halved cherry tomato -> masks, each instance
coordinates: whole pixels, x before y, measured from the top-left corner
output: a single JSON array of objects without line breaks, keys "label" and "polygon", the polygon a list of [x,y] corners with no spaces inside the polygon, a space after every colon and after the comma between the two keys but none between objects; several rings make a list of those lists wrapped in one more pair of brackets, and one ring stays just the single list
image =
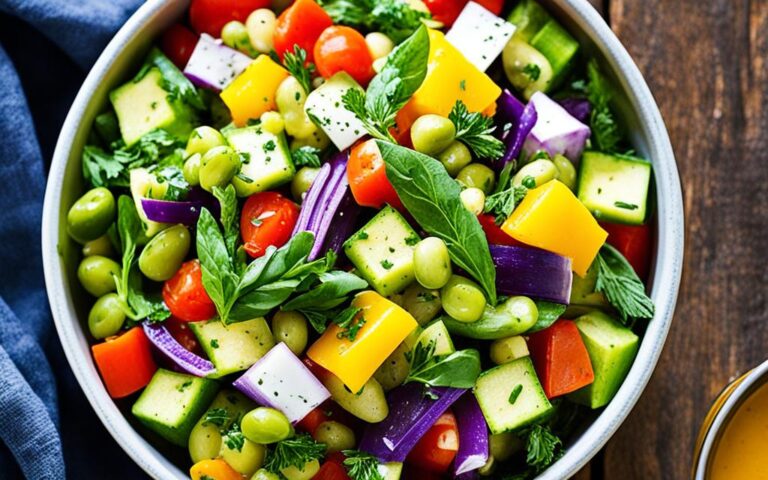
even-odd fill
[{"label": "halved cherry tomato", "polygon": [[327,456],[319,471],[312,477],[312,480],[349,480],[350,478],[347,474],[346,469],[343,464],[345,459],[344,455],[339,452],[335,452]]},{"label": "halved cherry tomato", "polygon": [[495,216],[488,214],[478,214],[478,219],[486,235],[489,244],[496,245],[520,246],[524,244],[516,240],[501,229],[495,222]]},{"label": "halved cherry tomato", "polygon": [[472,0],[474,1],[496,15],[501,14],[504,6],[505,0]]},{"label": "halved cherry tomato", "polygon": [[94,360],[109,394],[113,398],[121,398],[129,395],[146,386],[158,368],[152,356],[150,343],[140,326],[136,326],[117,337],[110,337],[105,342],[91,346]]},{"label": "halved cherry tomato", "polygon": [[202,270],[198,260],[190,260],[182,265],[173,277],[165,282],[163,289],[163,298],[172,315],[181,320],[189,322],[208,320],[216,315],[215,305],[206,292],[202,283]]},{"label": "halved cherry tomato", "polygon": [[240,221],[241,234],[246,252],[253,258],[261,257],[269,246],[281,247],[289,240],[299,215],[299,209],[297,205],[282,195],[276,192],[260,192],[248,198],[242,210]]},{"label": "halved cherry tomato", "polygon": [[163,52],[178,68],[183,70],[190,58],[198,40],[198,36],[181,24],[175,24],[163,33],[161,41],[161,48]]},{"label": "halved cherry tomato", "polygon": [[271,6],[271,0],[192,0],[189,10],[190,23],[196,32],[201,33],[207,33],[212,36],[218,38],[224,25],[233,20],[244,22],[247,18],[254,10]]},{"label": "halved cherry tomato", "polygon": [[432,15],[433,19],[443,23],[446,27],[450,27],[454,22],[468,2],[468,0],[424,0],[424,3],[428,8]]},{"label": "halved cherry tomato", "polygon": [[189,327],[189,322],[183,321],[173,316],[172,316],[165,321],[165,325],[173,338],[183,347],[187,350],[199,355],[203,352],[196,337]]},{"label": "halved cherry tomato", "polygon": [[314,60],[319,73],[325,78],[329,78],[339,71],[344,71],[365,87],[375,74],[372,66],[373,60],[368,48],[364,36],[354,29],[344,26],[332,26],[325,29],[317,40],[314,47]]},{"label": "halved cherry tomato", "polygon": [[297,0],[278,17],[273,38],[275,50],[281,59],[286,52],[292,52],[296,44],[307,52],[308,60],[312,61],[315,42],[324,30],[334,24],[331,18],[314,0]]},{"label": "halved cherry tomato", "polygon": [[453,461],[459,448],[459,437],[456,419],[452,411],[445,411],[414,447],[408,455],[406,462],[428,471],[438,473],[446,472]]},{"label": "halved cherry tomato", "polygon": [[384,204],[388,204],[402,211],[403,206],[394,188],[389,181],[386,174],[384,161],[375,140],[371,139],[354,146],[351,150],[347,166],[347,174],[351,192],[357,203],[362,206],[381,208]]},{"label": "halved cherry tomato", "polygon": [[609,235],[607,241],[611,245],[615,247],[628,261],[632,266],[639,277],[644,280],[647,279],[649,271],[650,265],[652,234],[650,226],[646,224],[637,226],[608,223],[601,223],[601,227],[607,231]]}]

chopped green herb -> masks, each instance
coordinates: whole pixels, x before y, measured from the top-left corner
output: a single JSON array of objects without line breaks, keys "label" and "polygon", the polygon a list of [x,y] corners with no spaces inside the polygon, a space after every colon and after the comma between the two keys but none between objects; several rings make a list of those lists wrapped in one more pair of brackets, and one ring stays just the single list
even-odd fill
[{"label": "chopped green herb", "polygon": [[222,427],[228,423],[231,419],[229,412],[226,408],[214,408],[209,410],[208,410],[203,418],[203,425],[211,424],[220,427]]},{"label": "chopped green herb", "polygon": [[392,268],[394,264],[387,259],[385,259],[380,262],[380,263],[382,267],[386,270],[388,270]]},{"label": "chopped green herb", "polygon": [[454,124],[456,128],[456,140],[460,141],[470,148],[477,157],[482,159],[495,160],[501,157],[505,151],[505,146],[503,142],[492,135],[495,129],[493,118],[485,116],[481,113],[470,113],[466,106],[461,100],[457,100],[448,117]]},{"label": "chopped green herb", "polygon": [[339,339],[347,338],[350,341],[354,341],[359,331],[366,323],[364,316],[358,314],[360,313],[361,309],[357,307],[348,307],[341,312],[333,321],[337,325],[342,329],[337,335]]},{"label": "chopped green herb", "polygon": [[192,385],[192,381],[190,380],[187,381],[181,384],[177,387],[177,390],[180,392],[184,392],[185,389]]},{"label": "chopped green herb", "polygon": [[632,319],[639,318],[650,319],[654,314],[654,305],[651,299],[646,295],[644,286],[632,267],[620,252],[610,245],[605,244],[601,249],[596,258],[598,272],[595,290],[604,293],[609,302],[619,313],[623,323],[630,324]]},{"label": "chopped green herb", "polygon": [[345,458],[342,464],[346,467],[348,476],[353,480],[385,480],[383,475],[378,470],[379,464],[379,460],[374,456],[366,452],[355,450],[344,450],[343,453]]},{"label": "chopped green herb", "polygon": [[302,469],[306,463],[322,458],[326,452],[326,445],[315,441],[307,434],[301,434],[294,437],[286,439],[276,443],[273,450],[268,453],[266,462],[264,466],[265,469],[277,475],[282,475],[281,470],[293,466]]},{"label": "chopped green herb", "polygon": [[523,385],[521,384],[517,384],[512,390],[508,399],[510,404],[515,404],[516,401],[521,393],[523,389]]},{"label": "chopped green herb", "polygon": [[529,189],[532,189],[536,187],[536,182],[535,178],[529,175],[523,178],[521,184],[525,187]]},{"label": "chopped green herb", "polygon": [[461,80],[459,83],[460,89],[463,91],[467,90],[466,89],[466,80]]},{"label": "chopped green herb", "polygon": [[369,238],[368,232],[362,231],[358,233],[358,239],[363,240],[365,240]]},{"label": "chopped green herb", "polygon": [[269,140],[263,144],[263,150],[266,152],[270,152],[275,150],[276,148],[276,144],[274,140],[271,139]]},{"label": "chopped green herb", "polygon": [[222,440],[229,450],[236,450],[241,453],[245,442],[245,438],[240,429],[239,421],[235,421],[231,423],[228,431],[223,436]]},{"label": "chopped green herb", "polygon": [[294,52],[285,52],[283,64],[289,72],[299,83],[304,90],[305,94],[311,93],[312,81],[312,76],[315,70],[314,64],[307,62],[307,52],[298,45],[294,45]]},{"label": "chopped green herb", "polygon": [[296,168],[309,167],[317,168],[321,166],[321,160],[320,156],[322,151],[314,147],[308,146],[303,146],[291,152],[293,162]]},{"label": "chopped green herb", "polygon": [[219,344],[217,339],[212,339],[211,338],[210,343],[211,348],[216,349],[220,348],[219,347]]},{"label": "chopped green herb", "polygon": [[617,201],[613,204],[618,208],[620,208],[630,210],[635,210],[639,208],[639,206],[635,204],[632,204],[621,201]]},{"label": "chopped green herb", "polygon": [[535,82],[538,80],[541,74],[541,70],[539,66],[533,63],[529,63],[523,68],[522,73],[529,77],[531,81]]},{"label": "chopped green herb", "polygon": [[477,350],[469,349],[457,351],[448,355],[435,356],[435,341],[431,340],[426,344],[418,343],[412,352],[406,353],[406,357],[410,364],[410,371],[404,383],[417,382],[433,387],[441,386],[457,388],[473,388],[481,370],[479,354]]}]

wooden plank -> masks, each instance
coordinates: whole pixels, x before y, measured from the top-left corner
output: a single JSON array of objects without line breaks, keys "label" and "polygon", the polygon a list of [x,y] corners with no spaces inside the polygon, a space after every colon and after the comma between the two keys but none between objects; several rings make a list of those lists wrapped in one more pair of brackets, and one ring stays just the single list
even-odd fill
[{"label": "wooden plank", "polygon": [[605,15],[604,8],[605,0],[589,0],[589,4],[590,3],[594,6],[597,11],[601,13],[601,15]]},{"label": "wooden plank", "polygon": [[675,318],[660,364],[638,405],[606,449],[604,479],[688,478],[697,430],[714,397],[733,376],[761,362],[766,357],[768,297],[765,287],[768,274],[765,253],[768,249],[768,169],[764,163],[768,145],[768,67],[768,2],[743,0],[611,0],[610,23],[643,71],[665,118],[676,153],[684,192],[686,224],[686,253],[682,286]]},{"label": "wooden plank", "polygon": [[572,477],[571,476],[571,480],[591,480],[592,478],[592,469],[590,465],[591,464],[587,464],[582,470]]}]

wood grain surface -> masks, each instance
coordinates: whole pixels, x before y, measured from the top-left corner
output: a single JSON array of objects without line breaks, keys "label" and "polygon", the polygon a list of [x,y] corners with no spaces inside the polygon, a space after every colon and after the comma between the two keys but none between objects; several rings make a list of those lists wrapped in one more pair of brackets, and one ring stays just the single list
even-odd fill
[{"label": "wood grain surface", "polygon": [[633,480],[638,479],[684,479],[689,478],[695,439],[702,420],[715,396],[733,377],[768,358],[767,300],[768,266],[764,256],[768,250],[768,90],[768,0],[593,0],[642,70],[665,119],[674,148],[683,187],[686,222],[686,252],[682,284],[673,325],[660,362],[649,385],[634,411],[605,449],[577,479]]}]

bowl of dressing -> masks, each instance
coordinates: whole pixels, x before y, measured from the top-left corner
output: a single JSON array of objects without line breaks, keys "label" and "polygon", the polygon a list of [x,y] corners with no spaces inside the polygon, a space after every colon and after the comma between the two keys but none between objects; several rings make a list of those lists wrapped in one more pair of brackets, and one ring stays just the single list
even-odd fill
[{"label": "bowl of dressing", "polygon": [[765,449],[768,444],[768,360],[735,380],[724,389],[716,399],[706,417],[699,433],[691,478],[695,480],[731,480],[735,479],[768,480],[768,457],[765,453]]}]

